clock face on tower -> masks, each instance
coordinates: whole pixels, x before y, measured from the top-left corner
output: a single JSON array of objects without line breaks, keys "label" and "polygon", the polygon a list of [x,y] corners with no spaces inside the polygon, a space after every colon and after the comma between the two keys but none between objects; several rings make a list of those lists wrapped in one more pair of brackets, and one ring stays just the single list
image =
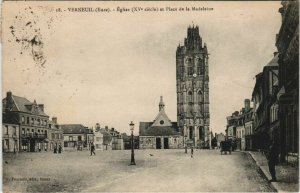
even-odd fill
[{"label": "clock face on tower", "polygon": [[196,77],[197,76],[195,72],[193,75],[193,77]]}]

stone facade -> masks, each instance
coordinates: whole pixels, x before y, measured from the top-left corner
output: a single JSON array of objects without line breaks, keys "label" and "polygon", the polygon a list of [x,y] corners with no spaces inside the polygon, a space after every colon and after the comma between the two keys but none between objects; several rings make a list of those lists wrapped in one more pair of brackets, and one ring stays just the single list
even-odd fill
[{"label": "stone facade", "polygon": [[179,45],[176,52],[176,65],[177,107],[177,124],[180,130],[188,140],[193,142],[196,147],[210,147],[209,136],[210,131],[209,127],[210,123],[209,104],[209,88],[208,53],[206,43],[202,44],[202,39],[199,34],[199,27],[188,27],[187,34],[187,38],[185,38],[183,46]]},{"label": "stone facade", "polygon": [[163,101],[163,100],[162,96],[160,99],[159,106],[159,112],[154,121],[152,122],[140,122],[139,129],[139,148],[142,149],[172,149],[183,148],[183,139],[182,134],[178,131],[176,122],[171,122],[165,112],[165,105]]}]

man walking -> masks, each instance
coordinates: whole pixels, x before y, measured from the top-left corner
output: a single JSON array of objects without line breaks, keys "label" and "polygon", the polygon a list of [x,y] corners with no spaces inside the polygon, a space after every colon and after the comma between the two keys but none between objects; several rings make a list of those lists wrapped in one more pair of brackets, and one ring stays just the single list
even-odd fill
[{"label": "man walking", "polygon": [[193,158],[193,145],[191,148],[191,158]]},{"label": "man walking", "polygon": [[91,157],[93,153],[95,155],[96,155],[95,151],[95,147],[92,141],[91,144]]},{"label": "man walking", "polygon": [[273,142],[269,147],[268,152],[267,150],[266,156],[268,160],[268,163],[269,171],[271,175],[272,179],[271,178],[270,182],[273,182],[277,180],[276,178],[276,174],[275,165],[277,164],[278,160],[278,153],[276,144]]}]

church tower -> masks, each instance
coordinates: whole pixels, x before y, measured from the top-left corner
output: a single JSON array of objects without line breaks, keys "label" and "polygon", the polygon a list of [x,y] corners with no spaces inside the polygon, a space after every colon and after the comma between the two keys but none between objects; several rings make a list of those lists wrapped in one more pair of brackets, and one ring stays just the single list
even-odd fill
[{"label": "church tower", "polygon": [[199,27],[188,27],[187,36],[184,40],[184,45],[178,45],[176,53],[176,75],[177,97],[177,125],[187,141],[192,141],[196,147],[209,147],[209,129],[210,122],[209,105],[209,88],[208,53],[206,44],[202,45],[202,39],[199,34]]}]

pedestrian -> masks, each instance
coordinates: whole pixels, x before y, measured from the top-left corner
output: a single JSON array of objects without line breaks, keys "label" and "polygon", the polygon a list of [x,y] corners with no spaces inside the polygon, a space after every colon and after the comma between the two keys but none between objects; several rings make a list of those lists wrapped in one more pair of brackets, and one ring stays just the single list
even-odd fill
[{"label": "pedestrian", "polygon": [[55,145],[54,150],[55,155],[57,152],[57,147]]},{"label": "pedestrian", "polygon": [[193,145],[191,148],[191,158],[193,158],[193,153],[194,149],[193,151]]},{"label": "pedestrian", "polygon": [[59,143],[58,153],[61,153],[62,151],[61,143],[60,145]]},{"label": "pedestrian", "polygon": [[275,166],[278,162],[278,156],[277,145],[273,142],[269,147],[268,152],[267,150],[266,155],[268,162],[269,171],[271,175],[272,179],[271,178],[270,182],[273,182],[277,180],[276,177],[276,173]]},{"label": "pedestrian", "polygon": [[93,153],[95,155],[96,155],[95,151],[95,147],[92,141],[91,143],[91,149],[90,147],[91,153],[91,157]]}]

